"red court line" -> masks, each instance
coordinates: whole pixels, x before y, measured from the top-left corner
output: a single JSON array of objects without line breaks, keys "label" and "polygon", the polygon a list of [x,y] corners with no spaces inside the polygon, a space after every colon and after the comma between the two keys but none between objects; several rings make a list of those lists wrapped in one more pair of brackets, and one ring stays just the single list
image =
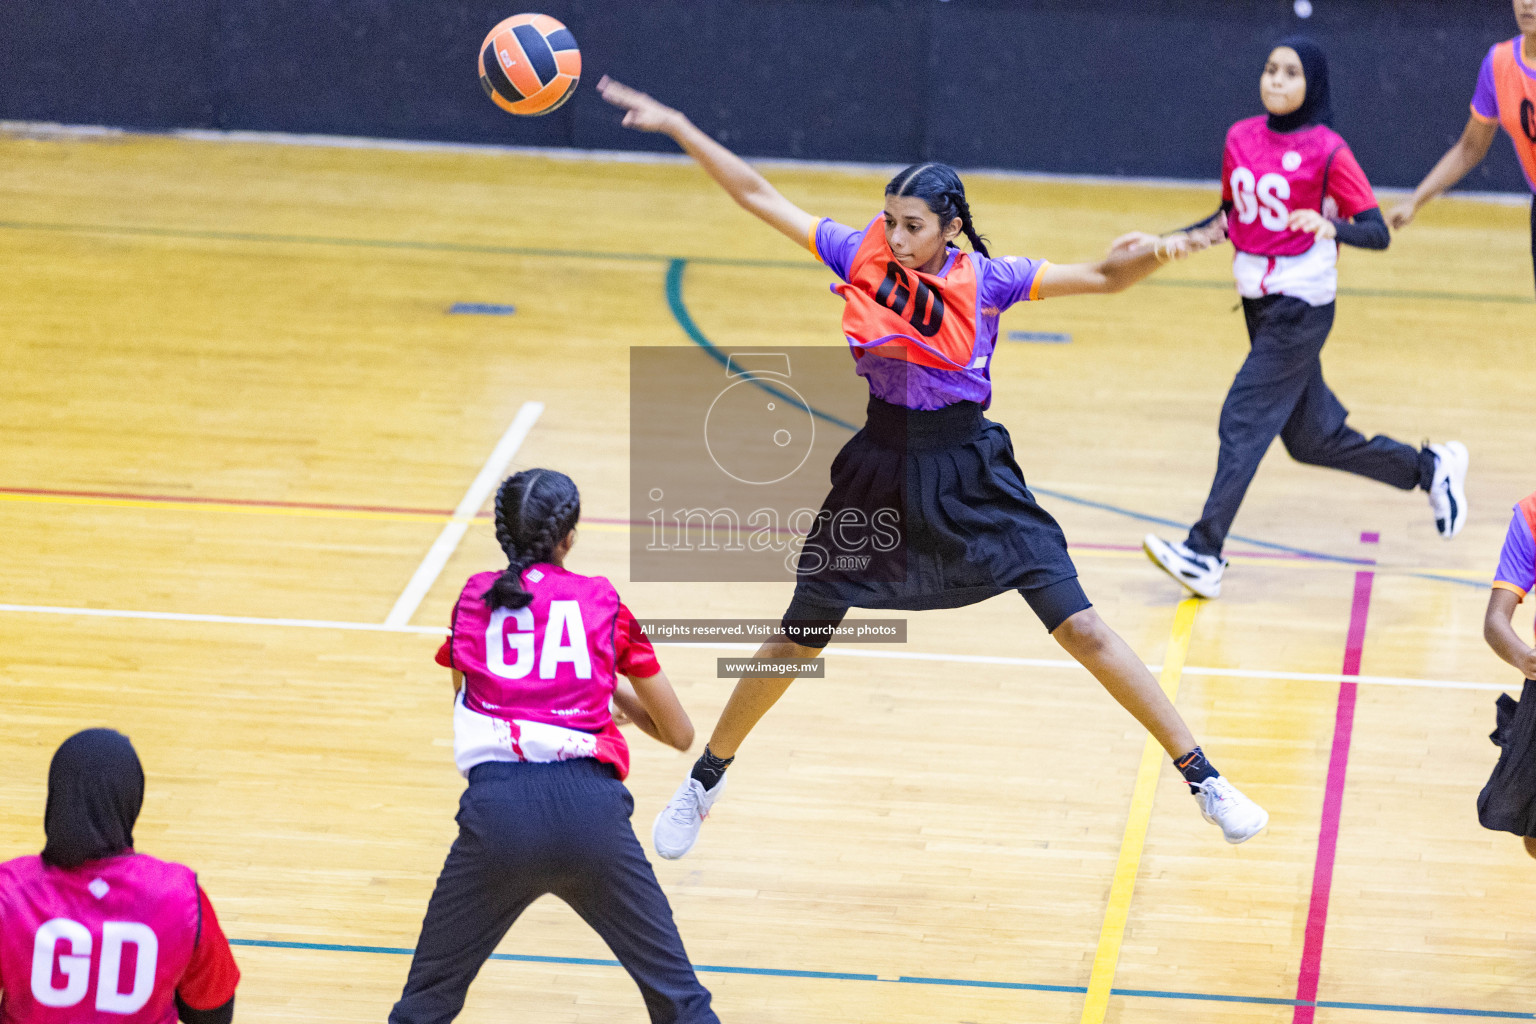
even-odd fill
[{"label": "red court line", "polygon": [[[1295,998],[1298,1002],[1293,1011],[1293,1024],[1313,1024],[1320,977],[1321,963],[1356,703],[1358,683],[1346,680],[1341,682],[1337,700],[1335,722],[1303,949]],[[1347,677],[1359,675],[1374,574],[1368,570],[1355,573],[1355,583],[1342,672]],[[1362,534],[1362,541],[1375,543],[1375,535]]]}]

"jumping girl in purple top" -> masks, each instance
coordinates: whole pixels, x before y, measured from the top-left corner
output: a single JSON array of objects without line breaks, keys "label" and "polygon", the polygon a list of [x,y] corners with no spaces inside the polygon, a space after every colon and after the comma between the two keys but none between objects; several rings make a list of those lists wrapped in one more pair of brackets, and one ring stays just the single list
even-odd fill
[{"label": "jumping girl in purple top", "polygon": [[[1207,247],[1224,236],[1224,222],[1163,239],[1136,233],[1116,240],[1107,259],[1096,263],[1056,264],[1011,257],[993,258],[975,227],[962,183],[951,167],[936,163],[913,165],[886,186],[884,212],[860,229],[817,218],[791,203],[749,165],[694,126],[683,114],[605,77],[597,87],[608,102],[625,109],[624,126],[669,135],[744,208],[815,254],[844,282],[835,289],[846,301],[842,328],[871,392],[867,422],[832,463],[832,488],[806,541],[806,550],[837,546],[829,522],[872,510],[897,510],[906,542],[896,557],[856,573],[800,568],[794,599],[783,617],[781,638],[762,645],[758,658],[814,658],[850,607],[916,609],[962,606],[1018,589],[1053,637],[1158,739],[1188,781],[1203,813],[1234,844],[1263,830],[1268,815],[1215,771],[1173,705],[1133,650],[1097,616],[1081,589],[1061,529],[1028,492],[1005,428],[981,416],[991,394],[989,372],[999,313],[1017,301],[1124,290],[1170,260]],[[748,678],[740,680],[701,757],[652,828],[657,853],[680,858],[693,846],[704,817],[724,788],[725,770],[748,732],[789,687],[786,678]],[[951,244],[964,233],[970,253]]]}]

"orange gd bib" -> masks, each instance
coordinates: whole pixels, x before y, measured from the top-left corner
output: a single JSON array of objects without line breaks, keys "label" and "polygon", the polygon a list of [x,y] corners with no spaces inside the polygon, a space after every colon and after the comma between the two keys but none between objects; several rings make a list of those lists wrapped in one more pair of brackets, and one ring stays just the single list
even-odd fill
[{"label": "orange gd bib", "polygon": [[888,245],[879,219],[867,226],[850,268],[848,283],[833,288],[846,300],[841,326],[857,358],[872,354],[938,369],[964,372],[971,367],[976,343],[977,279],[970,256],[962,251],[955,255],[948,276],[941,277],[901,267]]}]

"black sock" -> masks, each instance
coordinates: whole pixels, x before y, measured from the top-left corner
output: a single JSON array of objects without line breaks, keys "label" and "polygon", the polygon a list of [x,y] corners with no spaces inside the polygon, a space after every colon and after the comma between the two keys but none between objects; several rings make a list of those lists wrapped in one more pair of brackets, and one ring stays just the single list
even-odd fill
[{"label": "black sock", "polygon": [[691,777],[701,783],[707,791],[713,789],[721,782],[727,768],[734,760],[734,756],[729,758],[720,758],[714,755],[707,746],[691,770]]},{"label": "black sock", "polygon": [[1191,788],[1192,793],[1196,791],[1195,785],[1219,776],[1219,773],[1208,760],[1198,745],[1191,751],[1173,762]]},{"label": "black sock", "polygon": [[1437,464],[1437,456],[1429,449],[1427,441],[1418,454],[1418,467],[1419,473],[1418,488],[1425,491],[1431,491]]}]

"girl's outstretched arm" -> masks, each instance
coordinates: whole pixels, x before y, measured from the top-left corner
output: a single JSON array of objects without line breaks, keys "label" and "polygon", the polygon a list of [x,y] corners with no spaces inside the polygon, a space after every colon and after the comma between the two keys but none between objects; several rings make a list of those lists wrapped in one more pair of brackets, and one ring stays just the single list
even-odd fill
[{"label": "girl's outstretched arm", "polygon": [[611,104],[625,110],[623,125],[637,130],[664,134],[671,138],[707,172],[740,205],[805,248],[818,219],[790,202],[759,173],[743,160],[700,130],[682,113],[659,102],[648,95],[604,76],[597,85],[600,95]]},{"label": "girl's outstretched arm", "polygon": [[1408,226],[1422,206],[1457,183],[1484,159],[1500,127],[1497,121],[1485,121],[1476,116],[1470,116],[1461,137],[1442,157],[1408,199],[1392,209],[1386,219],[1393,231]]},{"label": "girl's outstretched arm", "polygon": [[1127,233],[1114,241],[1106,258],[1096,263],[1050,264],[1042,269],[1038,294],[1040,298],[1119,292],[1146,277],[1164,263],[1187,257],[1190,253],[1202,250],[1225,238],[1226,218],[1222,213],[1205,227],[1195,228],[1168,236],[1157,236],[1142,232]]}]

